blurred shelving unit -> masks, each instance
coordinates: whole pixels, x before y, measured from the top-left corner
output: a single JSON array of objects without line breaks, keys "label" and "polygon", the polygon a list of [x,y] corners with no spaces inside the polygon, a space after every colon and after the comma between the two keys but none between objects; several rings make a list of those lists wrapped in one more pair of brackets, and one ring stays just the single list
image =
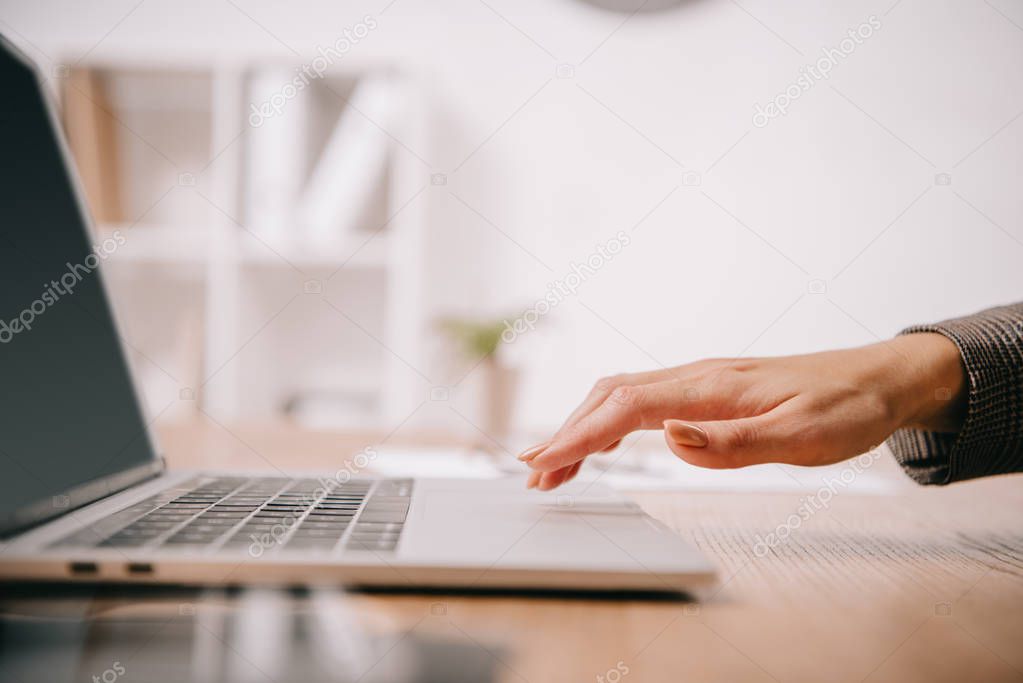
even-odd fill
[{"label": "blurred shelving unit", "polygon": [[[293,88],[300,65],[243,61],[190,66],[122,56],[80,63],[65,75],[59,92],[69,139],[97,225],[97,241],[117,232],[125,241],[109,258],[105,273],[152,413],[171,402],[174,410],[202,410],[219,420],[260,419],[288,415],[309,424],[335,426],[392,424],[430,395],[429,382],[415,370],[426,362],[422,343],[430,315],[423,305],[424,211],[412,201],[429,175],[394,149],[394,136],[416,146],[423,132],[425,110],[414,78],[382,66],[337,70]],[[376,123],[383,116],[389,121],[386,134]]]}]

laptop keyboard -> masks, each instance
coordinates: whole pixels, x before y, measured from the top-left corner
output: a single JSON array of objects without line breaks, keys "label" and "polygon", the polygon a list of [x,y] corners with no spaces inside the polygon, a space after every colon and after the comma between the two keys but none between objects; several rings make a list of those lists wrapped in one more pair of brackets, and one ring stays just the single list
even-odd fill
[{"label": "laptop keyboard", "polygon": [[113,514],[56,542],[53,546],[137,549],[185,549],[204,552],[223,550],[246,552],[255,557],[283,550],[314,552],[333,552],[339,549],[364,550],[387,553],[395,551],[406,519],[412,491],[411,479],[353,479],[343,483],[331,480],[274,478],[202,477],[165,491]]}]

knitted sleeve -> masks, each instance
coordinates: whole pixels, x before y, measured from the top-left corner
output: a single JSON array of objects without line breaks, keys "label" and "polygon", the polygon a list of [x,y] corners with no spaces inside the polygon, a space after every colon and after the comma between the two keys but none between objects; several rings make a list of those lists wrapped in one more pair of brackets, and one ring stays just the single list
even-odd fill
[{"label": "knitted sleeve", "polygon": [[1023,471],[1023,302],[989,309],[970,316],[905,329],[901,334],[927,332],[943,334],[958,347],[966,371],[968,387],[968,408],[963,427],[956,434],[907,429],[898,430],[887,441],[896,458],[910,477],[922,484],[943,484],[990,475]]}]

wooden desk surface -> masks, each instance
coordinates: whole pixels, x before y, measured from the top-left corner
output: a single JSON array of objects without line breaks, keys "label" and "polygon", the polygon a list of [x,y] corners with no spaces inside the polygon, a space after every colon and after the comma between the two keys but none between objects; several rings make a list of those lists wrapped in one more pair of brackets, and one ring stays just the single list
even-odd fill
[{"label": "wooden desk surface", "polygon": [[[1023,478],[1005,477],[939,489],[912,487],[897,496],[861,496],[840,493],[763,558],[754,554],[755,534],[773,530],[799,508],[803,494],[646,493],[634,497],[646,510],[700,547],[719,566],[721,581],[693,603],[593,599],[430,595],[356,595],[351,600],[369,628],[443,636],[479,646],[496,658],[499,680],[524,683],[582,681],[1023,681]],[[381,435],[312,433],[284,428],[237,428],[206,422],[196,425],[162,427],[159,434],[172,467],[335,470],[340,460],[379,439]],[[415,439],[437,444],[443,439]]]}]

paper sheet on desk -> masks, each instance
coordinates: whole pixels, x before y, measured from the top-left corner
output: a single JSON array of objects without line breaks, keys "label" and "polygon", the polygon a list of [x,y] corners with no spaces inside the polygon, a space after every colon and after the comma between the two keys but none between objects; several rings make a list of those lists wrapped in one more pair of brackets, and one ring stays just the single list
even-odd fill
[{"label": "paper sheet on desk", "polygon": [[[830,484],[847,492],[868,495],[889,495],[912,485],[891,461],[887,450],[865,467],[856,467],[853,460],[817,469],[772,464],[753,466],[736,470],[714,470],[692,466],[666,451],[645,453],[639,459],[634,452],[623,456],[631,461],[615,462],[616,454],[592,456],[595,464],[589,464],[581,470],[578,479],[596,481],[622,491],[739,491],[773,493],[812,492]],[[474,478],[487,479],[514,475],[519,470],[524,480],[529,468],[510,457],[499,467],[495,456],[477,451],[447,448],[387,448],[380,450],[371,467],[373,474],[390,477],[453,478]],[[642,461],[642,468],[631,463]]]},{"label": "paper sheet on desk", "polygon": [[497,467],[491,455],[472,450],[453,448],[381,448],[371,465],[371,473],[387,477],[449,478],[475,478],[482,479],[497,478],[508,474]]},{"label": "paper sheet on desk", "polygon": [[758,465],[732,470],[720,470],[701,468],[682,461],[666,450],[647,449],[624,456],[642,463],[642,467],[629,466],[625,461],[604,460],[606,470],[601,473],[600,466],[583,469],[579,476],[599,477],[600,481],[614,488],[625,491],[689,490],[696,491],[734,491],[776,493],[814,492],[826,487],[850,493],[868,495],[889,495],[913,485],[895,463],[885,446],[869,453],[834,465],[820,467],[801,467],[777,464]]}]

